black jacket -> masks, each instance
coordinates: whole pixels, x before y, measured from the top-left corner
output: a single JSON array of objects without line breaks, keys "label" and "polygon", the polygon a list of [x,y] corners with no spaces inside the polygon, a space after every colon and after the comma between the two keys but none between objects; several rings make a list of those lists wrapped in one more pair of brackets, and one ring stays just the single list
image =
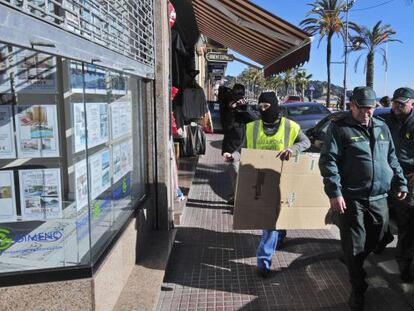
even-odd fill
[{"label": "black jacket", "polygon": [[394,141],[397,156],[401,166],[405,174],[409,173],[414,172],[414,108],[406,119],[401,119],[397,118],[393,112],[381,116],[385,121],[389,128]]},{"label": "black jacket", "polygon": [[395,153],[394,143],[387,125],[379,118],[372,118],[372,125],[368,128],[363,127],[354,120],[351,113],[346,113],[341,119],[334,121],[330,124],[320,156],[319,165],[325,186],[325,191],[330,198],[342,196],[348,199],[359,199],[376,200],[387,196],[392,183],[396,191],[407,192],[407,183]]},{"label": "black jacket", "polygon": [[220,105],[220,112],[224,136],[222,144],[222,154],[226,152],[232,153],[236,151],[240,152],[243,146],[245,138],[246,124],[250,122],[254,121],[258,119],[258,114],[254,112],[247,108],[246,110],[237,109],[233,109],[229,107],[228,103],[224,103]]}]

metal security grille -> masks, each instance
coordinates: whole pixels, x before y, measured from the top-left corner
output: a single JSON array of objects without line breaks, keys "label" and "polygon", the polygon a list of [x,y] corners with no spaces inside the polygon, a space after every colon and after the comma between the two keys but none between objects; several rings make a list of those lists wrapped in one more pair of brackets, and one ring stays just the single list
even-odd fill
[{"label": "metal security grille", "polygon": [[4,4],[47,22],[55,25],[89,40],[95,43],[99,44],[133,59],[143,64],[154,67],[154,49],[153,0],[0,0],[0,4]]}]

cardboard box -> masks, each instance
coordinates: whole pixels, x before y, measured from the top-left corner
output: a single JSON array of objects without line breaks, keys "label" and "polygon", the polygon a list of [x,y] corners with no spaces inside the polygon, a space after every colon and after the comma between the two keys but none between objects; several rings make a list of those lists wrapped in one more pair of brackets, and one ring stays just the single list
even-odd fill
[{"label": "cardboard box", "polygon": [[242,149],[240,167],[238,176],[233,223],[233,228],[237,230],[268,229],[319,229],[326,228],[325,219],[329,209],[329,200],[323,189],[323,183],[318,166],[319,154],[309,153],[300,154],[287,161],[282,161],[275,156],[279,153],[275,151],[248,149]]}]

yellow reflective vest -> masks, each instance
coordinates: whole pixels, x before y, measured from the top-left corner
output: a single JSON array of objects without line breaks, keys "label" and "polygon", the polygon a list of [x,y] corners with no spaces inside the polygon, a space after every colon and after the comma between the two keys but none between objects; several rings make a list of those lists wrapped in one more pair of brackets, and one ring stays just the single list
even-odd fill
[{"label": "yellow reflective vest", "polygon": [[300,126],[295,122],[282,116],[279,127],[276,133],[271,136],[266,135],[263,128],[263,122],[260,120],[253,122],[248,123],[246,127],[246,141],[248,149],[255,149],[270,150],[281,151],[288,147],[293,145],[300,131]]}]

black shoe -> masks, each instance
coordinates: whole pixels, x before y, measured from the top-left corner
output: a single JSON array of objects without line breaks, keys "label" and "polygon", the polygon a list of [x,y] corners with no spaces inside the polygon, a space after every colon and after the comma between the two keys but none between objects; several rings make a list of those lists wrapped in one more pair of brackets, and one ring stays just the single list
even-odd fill
[{"label": "black shoe", "polygon": [[263,268],[258,268],[257,271],[258,275],[263,278],[265,279],[265,278],[269,277],[270,273],[270,270]]},{"label": "black shoe", "polygon": [[410,265],[409,265],[405,268],[400,270],[400,279],[405,283],[413,283],[414,279],[410,269]]},{"label": "black shoe", "polygon": [[349,306],[352,311],[362,311],[364,308],[364,292],[358,291],[354,291],[354,289],[351,293],[348,303]]},{"label": "black shoe", "polygon": [[394,240],[394,236],[391,234],[383,236],[385,237],[380,241],[379,241],[377,245],[373,251],[374,254],[380,254],[385,250],[386,246]]}]

